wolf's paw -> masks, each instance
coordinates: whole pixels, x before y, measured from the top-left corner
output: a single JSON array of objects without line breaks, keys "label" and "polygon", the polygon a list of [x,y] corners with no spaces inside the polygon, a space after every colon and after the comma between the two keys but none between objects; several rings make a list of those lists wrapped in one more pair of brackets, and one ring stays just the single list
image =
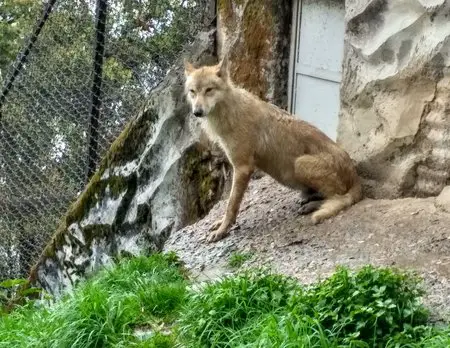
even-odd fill
[{"label": "wolf's paw", "polygon": [[228,232],[225,230],[219,228],[219,229],[209,234],[209,235],[207,238],[207,242],[209,243],[216,242],[224,238],[228,235]]},{"label": "wolf's paw", "polygon": [[302,205],[298,211],[300,215],[306,215],[311,213],[315,211],[321,206],[322,202],[323,201],[311,201],[307,203]]},{"label": "wolf's paw", "polygon": [[211,224],[209,231],[210,229],[210,231],[214,231],[218,229],[222,224],[223,220],[223,218],[220,219]]},{"label": "wolf's paw", "polygon": [[314,226],[315,225],[322,223],[325,219],[326,221],[326,217],[320,215],[315,213],[315,214],[312,215],[311,220]]}]

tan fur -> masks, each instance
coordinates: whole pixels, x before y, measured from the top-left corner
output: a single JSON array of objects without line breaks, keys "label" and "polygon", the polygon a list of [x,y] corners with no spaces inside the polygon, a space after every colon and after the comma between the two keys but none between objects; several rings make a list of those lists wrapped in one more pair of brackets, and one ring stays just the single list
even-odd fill
[{"label": "tan fur", "polygon": [[295,118],[287,112],[272,104],[263,101],[247,91],[234,85],[229,78],[226,58],[216,66],[204,66],[197,69],[187,62],[185,63],[186,89],[187,98],[192,107],[193,113],[201,117],[202,125],[211,139],[219,143],[225,152],[233,167],[233,183],[225,217],[211,226],[216,230],[209,236],[208,241],[215,241],[227,236],[230,226],[235,223],[239,207],[253,171],[258,167],[283,185],[300,190],[312,189],[320,193],[325,199],[312,216],[313,223],[318,223],[361,200],[362,194],[360,181],[351,159],[346,152],[317,128],[306,122]]}]

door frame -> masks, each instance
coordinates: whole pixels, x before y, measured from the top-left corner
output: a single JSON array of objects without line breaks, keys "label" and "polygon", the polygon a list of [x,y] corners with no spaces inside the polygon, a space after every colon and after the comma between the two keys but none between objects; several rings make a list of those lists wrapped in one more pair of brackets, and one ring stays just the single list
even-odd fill
[{"label": "door frame", "polygon": [[293,112],[293,108],[295,88],[295,79],[294,81],[295,71],[296,57],[301,25],[300,21],[301,17],[302,4],[302,0],[292,0],[292,19],[291,24],[290,47],[289,61],[288,92],[288,110],[291,114]]},{"label": "door frame", "polygon": [[[300,34],[301,28],[302,4],[302,0],[292,0],[292,9],[290,43],[290,47],[288,73],[288,111],[293,114],[293,106],[295,101],[294,94],[296,92],[295,85],[295,80],[294,78],[295,74],[297,50],[299,45]],[[342,70],[342,75],[343,77],[344,68]],[[345,52],[343,58],[345,60]],[[345,1],[343,0],[344,4],[345,9]]]}]

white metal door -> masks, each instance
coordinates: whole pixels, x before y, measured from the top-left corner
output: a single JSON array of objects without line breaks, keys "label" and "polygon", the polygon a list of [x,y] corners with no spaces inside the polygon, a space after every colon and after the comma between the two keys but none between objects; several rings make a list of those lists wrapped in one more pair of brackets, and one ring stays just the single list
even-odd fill
[{"label": "white metal door", "polygon": [[339,91],[342,73],[342,64],[344,49],[345,24],[344,20],[345,12],[344,0],[298,0],[294,15],[295,25],[292,57],[294,61],[292,68],[291,101],[291,112],[318,127],[334,140],[336,139],[340,104],[340,95]]}]

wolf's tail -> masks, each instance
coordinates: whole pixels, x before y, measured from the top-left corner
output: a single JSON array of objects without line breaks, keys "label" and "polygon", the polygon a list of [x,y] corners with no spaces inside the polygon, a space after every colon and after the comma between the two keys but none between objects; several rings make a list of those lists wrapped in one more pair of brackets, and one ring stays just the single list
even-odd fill
[{"label": "wolf's tail", "polygon": [[315,224],[319,223],[328,218],[337,215],[340,211],[345,209],[358,202],[362,199],[362,189],[361,184],[358,180],[345,195],[336,195],[325,200],[321,206],[317,211],[313,213],[312,218],[312,222]]}]

